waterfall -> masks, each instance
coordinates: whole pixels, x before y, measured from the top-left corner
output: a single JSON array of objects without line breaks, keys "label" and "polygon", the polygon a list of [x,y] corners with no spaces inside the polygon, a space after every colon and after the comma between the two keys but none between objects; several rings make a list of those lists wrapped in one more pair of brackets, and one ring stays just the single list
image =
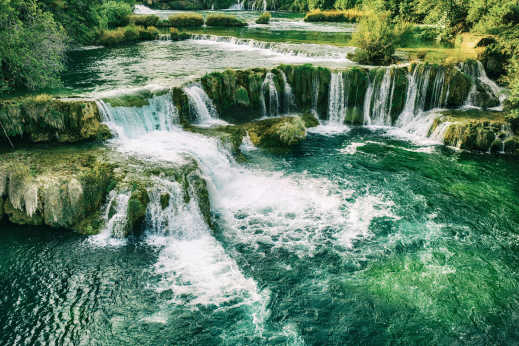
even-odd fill
[{"label": "waterfall", "polygon": [[113,189],[108,196],[108,200],[103,217],[105,225],[103,233],[116,238],[123,238],[127,231],[127,221],[128,205],[130,197],[130,193],[126,191],[119,192]]},{"label": "waterfall", "polygon": [[312,60],[324,60],[346,62],[344,57],[355,49],[351,47],[340,47],[328,45],[316,44],[307,44],[303,43],[297,44],[276,42],[260,41],[252,39],[240,38],[229,36],[220,36],[204,34],[192,34],[189,38],[195,42],[209,44],[213,45],[218,44],[223,48],[235,49],[240,48],[245,50],[256,49],[265,51],[265,53],[275,54],[284,56],[293,57],[308,58]]},{"label": "waterfall", "polygon": [[394,92],[394,82],[392,84],[391,69],[387,68],[379,85],[374,80],[374,89],[372,93],[373,100],[367,99],[369,109],[367,110],[369,118],[370,124],[377,125],[391,125],[391,115],[390,113],[392,105],[392,99]]},{"label": "waterfall", "polygon": [[267,9],[267,0],[263,0],[263,11],[265,12]]},{"label": "waterfall", "polygon": [[229,10],[244,10],[244,4],[245,0],[241,0],[239,1],[227,9]]},{"label": "waterfall", "polygon": [[371,116],[370,118],[371,106],[372,98],[374,90],[374,81],[369,80],[369,83],[365,96],[363,108],[364,124],[369,125],[371,125]]},{"label": "waterfall", "polygon": [[331,77],[329,97],[328,108],[328,118],[330,124],[343,125],[345,121],[346,110],[347,100],[345,100],[344,80],[342,72],[334,72]]},{"label": "waterfall", "polygon": [[129,106],[112,106],[109,101],[97,100],[96,102],[103,120],[117,136],[122,137],[128,136],[135,137],[153,131],[170,131],[174,125],[179,122],[178,112],[176,106],[174,105],[170,93],[165,94],[147,99],[148,105],[131,107]]},{"label": "waterfall", "polygon": [[408,87],[406,95],[405,105],[403,110],[399,117],[397,122],[399,126],[403,127],[412,122],[416,116],[424,111],[431,71],[430,66],[425,66],[425,72],[416,66],[412,74],[408,75]]},{"label": "waterfall", "polygon": [[[477,94],[478,96],[477,82],[481,83],[481,85],[488,87],[488,92],[498,99],[500,104],[501,105],[506,98],[506,96],[502,89],[493,81],[488,77],[484,68],[483,64],[479,61],[469,61],[471,62],[461,63],[460,62],[459,67],[462,72],[471,77],[472,83],[470,91],[465,102],[465,106],[470,107],[475,107]],[[499,109],[502,106],[498,106]]]},{"label": "waterfall", "polygon": [[318,96],[319,98],[320,86],[320,81],[318,72],[314,71],[312,75],[312,110],[317,116]]},{"label": "waterfall", "polygon": [[200,123],[208,122],[212,119],[218,119],[218,114],[216,108],[212,101],[209,97],[201,87],[200,85],[195,84],[184,88],[183,90],[188,97],[190,109],[191,113],[195,116],[197,121]]},{"label": "waterfall", "polygon": [[261,100],[263,116],[277,116],[279,113],[279,97],[274,78],[276,77],[272,72],[268,72],[262,84],[261,91],[260,100]]},{"label": "waterfall", "polygon": [[284,93],[283,98],[283,112],[285,113],[289,113],[291,108],[295,107],[295,98],[290,85],[288,82],[286,75],[283,71],[284,70],[279,70],[284,85],[283,90]]}]

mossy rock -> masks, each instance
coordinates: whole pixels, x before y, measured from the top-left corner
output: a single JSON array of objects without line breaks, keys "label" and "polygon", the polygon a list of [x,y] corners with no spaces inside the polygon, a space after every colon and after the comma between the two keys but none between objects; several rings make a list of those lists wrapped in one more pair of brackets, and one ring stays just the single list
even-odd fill
[{"label": "mossy rock", "polygon": [[127,216],[127,220],[128,234],[136,234],[142,229],[144,222],[149,201],[149,197],[146,189],[142,186],[134,187],[134,189],[131,193],[130,198],[128,202]]},{"label": "mossy rock", "polygon": [[514,136],[512,137],[506,138],[504,141],[504,148],[505,152],[510,154],[519,155],[519,138],[518,136]]},{"label": "mossy rock", "polygon": [[310,128],[318,126],[320,123],[319,121],[312,112],[305,112],[302,116],[301,114],[301,118],[306,128]]},{"label": "mossy rock", "polygon": [[301,143],[306,137],[306,128],[303,120],[299,117],[286,117],[282,118],[267,119],[244,125],[248,133],[253,144],[259,147],[272,148],[287,148]]}]

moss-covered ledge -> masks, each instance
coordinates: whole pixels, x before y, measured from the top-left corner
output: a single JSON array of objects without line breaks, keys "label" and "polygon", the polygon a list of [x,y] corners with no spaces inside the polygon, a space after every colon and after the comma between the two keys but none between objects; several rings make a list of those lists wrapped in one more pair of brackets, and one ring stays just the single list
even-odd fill
[{"label": "moss-covered ledge", "polygon": [[[73,231],[82,234],[97,234],[106,226],[115,213],[117,206],[113,203],[109,205],[110,196],[114,194],[127,193],[129,197],[123,211],[124,219],[114,236],[123,237],[133,234],[137,234],[142,230],[151,200],[149,192],[164,182],[176,182],[181,187],[183,204],[194,198],[205,221],[211,226],[211,208],[206,183],[195,160],[187,157],[184,162],[176,164],[143,161],[135,158],[124,156],[104,146],[80,146],[58,147],[24,150],[0,154],[0,221],[23,225],[45,226]],[[173,201],[166,190],[164,198]]]},{"label": "moss-covered ledge", "polygon": [[509,119],[504,112],[475,110],[470,110],[444,111],[433,122],[429,132],[429,136],[435,137],[442,141],[446,145],[461,149],[497,153],[519,154],[519,139],[518,134],[514,132]]},{"label": "moss-covered ledge", "polygon": [[36,143],[74,143],[84,141],[102,140],[110,137],[110,132],[107,126],[103,124],[97,105],[94,100],[74,99],[56,99],[46,95],[40,95],[0,101],[0,145]]}]

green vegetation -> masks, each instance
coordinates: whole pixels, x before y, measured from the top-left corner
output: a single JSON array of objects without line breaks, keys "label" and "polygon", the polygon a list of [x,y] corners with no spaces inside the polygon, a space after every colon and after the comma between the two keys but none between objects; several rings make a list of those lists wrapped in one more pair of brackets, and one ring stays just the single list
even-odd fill
[{"label": "green vegetation", "polygon": [[205,23],[207,26],[218,27],[240,27],[247,26],[246,22],[232,15],[222,14],[211,14],[207,16]]},{"label": "green vegetation", "polygon": [[373,12],[362,18],[357,27],[357,31],[355,31],[352,37],[352,43],[358,47],[357,51],[348,57],[362,64],[379,65],[390,65],[393,61],[393,55],[395,51],[395,44],[397,33],[394,25],[391,21],[389,12],[381,13]]},{"label": "green vegetation", "polygon": [[129,25],[129,17],[132,13],[133,7],[129,4],[124,2],[114,1],[108,1],[101,6],[101,13],[104,19],[106,27],[112,28]]},{"label": "green vegetation", "polygon": [[183,14],[178,14],[170,16],[168,20],[171,26],[179,28],[180,27],[199,27],[203,26],[204,22],[203,16],[199,14],[195,13],[185,13]]},{"label": "green vegetation", "polygon": [[256,24],[269,24],[271,17],[271,16],[270,12],[265,12],[261,14],[256,21]]},{"label": "green vegetation", "polygon": [[141,41],[154,40],[158,38],[160,33],[157,28],[152,26],[145,28],[141,26],[129,25],[129,26],[117,28],[118,29],[104,31],[100,37],[98,43],[107,46],[113,46]]},{"label": "green vegetation", "polygon": [[184,32],[179,31],[177,28],[171,27],[170,30],[170,37],[172,41],[179,41],[189,39],[190,35]]},{"label": "green vegetation", "polygon": [[339,22],[356,23],[361,19],[366,16],[366,12],[357,9],[339,10],[335,10],[321,11],[320,9],[316,9],[306,14],[304,21],[309,22]]},{"label": "green vegetation", "polygon": [[54,19],[52,14],[43,11],[35,0],[14,0],[10,1],[0,1],[0,93],[17,89],[28,89],[33,90],[56,86],[60,84],[60,75],[64,68],[64,55],[66,47],[66,35],[63,29]]},{"label": "green vegetation", "polygon": [[129,17],[129,22],[135,25],[148,27],[149,26],[155,26],[159,25],[160,19],[158,16],[154,15],[133,15]]}]

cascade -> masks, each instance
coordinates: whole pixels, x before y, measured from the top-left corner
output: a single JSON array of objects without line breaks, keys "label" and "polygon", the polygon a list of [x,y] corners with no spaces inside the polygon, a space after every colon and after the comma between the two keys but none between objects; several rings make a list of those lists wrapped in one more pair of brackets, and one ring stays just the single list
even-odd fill
[{"label": "cascade", "polygon": [[345,105],[347,105],[347,100],[345,100],[344,80],[342,72],[334,72],[331,77],[329,97],[328,112],[328,118],[330,124],[343,125],[345,121]]},{"label": "cascade", "polygon": [[170,93],[152,97],[147,100],[148,104],[138,107],[131,107],[121,106],[115,107],[110,104],[110,101],[96,100],[101,115],[104,122],[106,122],[113,132],[120,137],[130,136],[132,137],[153,131],[170,131],[174,125],[179,122],[179,118],[177,108],[173,103]]},{"label": "cascade", "polygon": [[228,46],[233,49],[237,47],[241,47],[245,49],[258,49],[268,51],[265,53],[275,53],[292,57],[313,58],[323,60],[339,61],[344,62],[344,57],[354,49],[350,47],[339,47],[327,45],[313,44],[296,44],[275,42],[261,41],[251,39],[247,39],[228,36],[220,36],[204,34],[191,34],[190,39],[196,42],[213,44],[218,43],[224,47]]},{"label": "cascade", "polygon": [[263,0],[263,11],[266,11],[267,9],[267,0]]},{"label": "cascade", "polygon": [[371,103],[374,90],[374,82],[370,80],[369,83],[367,90],[365,95],[363,108],[364,120],[364,124],[369,125],[371,125],[371,120],[370,116],[371,108]]},{"label": "cascade", "polygon": [[245,0],[241,0],[239,1],[227,9],[229,10],[243,10],[245,9],[244,4]]},{"label": "cascade", "polygon": [[194,84],[183,89],[188,97],[190,109],[191,112],[196,118],[199,123],[203,123],[218,118],[218,114],[215,106],[212,101],[202,88],[200,85]]},{"label": "cascade", "polygon": [[480,61],[469,61],[471,62],[461,63],[459,65],[460,70],[472,78],[473,82],[472,83],[470,91],[466,101],[466,106],[474,106],[478,92],[476,82],[480,82],[482,85],[486,86],[493,95],[494,96],[499,99],[499,102],[502,103],[506,97],[501,87],[500,87],[493,81],[487,76],[485,69],[483,65]]},{"label": "cascade", "polygon": [[266,75],[262,85],[260,99],[261,100],[263,116],[277,116],[279,113],[279,97],[278,93],[274,79],[275,75],[271,72],[268,72]]},{"label": "cascade", "polygon": [[279,70],[283,83],[284,87],[283,88],[284,95],[283,96],[283,112],[285,113],[289,113],[291,108],[295,107],[295,97],[292,91],[292,89],[289,83],[288,82],[286,75],[283,71],[284,70]]},{"label": "cascade", "polygon": [[420,74],[421,69],[415,66],[413,73],[408,75],[408,87],[406,95],[405,105],[403,110],[399,117],[397,122],[400,127],[403,127],[412,122],[418,114],[424,110],[431,69],[427,66],[424,72]]},{"label": "cascade", "polygon": [[392,84],[391,69],[387,68],[382,79],[378,85],[376,79],[374,82],[374,88],[372,94],[373,100],[367,100],[369,109],[368,112],[369,122],[374,125],[391,125],[391,115],[390,113],[392,105],[395,83]]},{"label": "cascade", "polygon": [[312,109],[313,113],[317,114],[318,99],[319,95],[320,83],[319,75],[315,70],[312,76]]},{"label": "cascade", "polygon": [[103,217],[104,220],[105,228],[102,233],[117,238],[122,238],[126,232],[127,222],[127,217],[128,205],[130,197],[130,193],[126,191],[117,192],[119,191],[112,190],[108,196],[108,200]]}]

